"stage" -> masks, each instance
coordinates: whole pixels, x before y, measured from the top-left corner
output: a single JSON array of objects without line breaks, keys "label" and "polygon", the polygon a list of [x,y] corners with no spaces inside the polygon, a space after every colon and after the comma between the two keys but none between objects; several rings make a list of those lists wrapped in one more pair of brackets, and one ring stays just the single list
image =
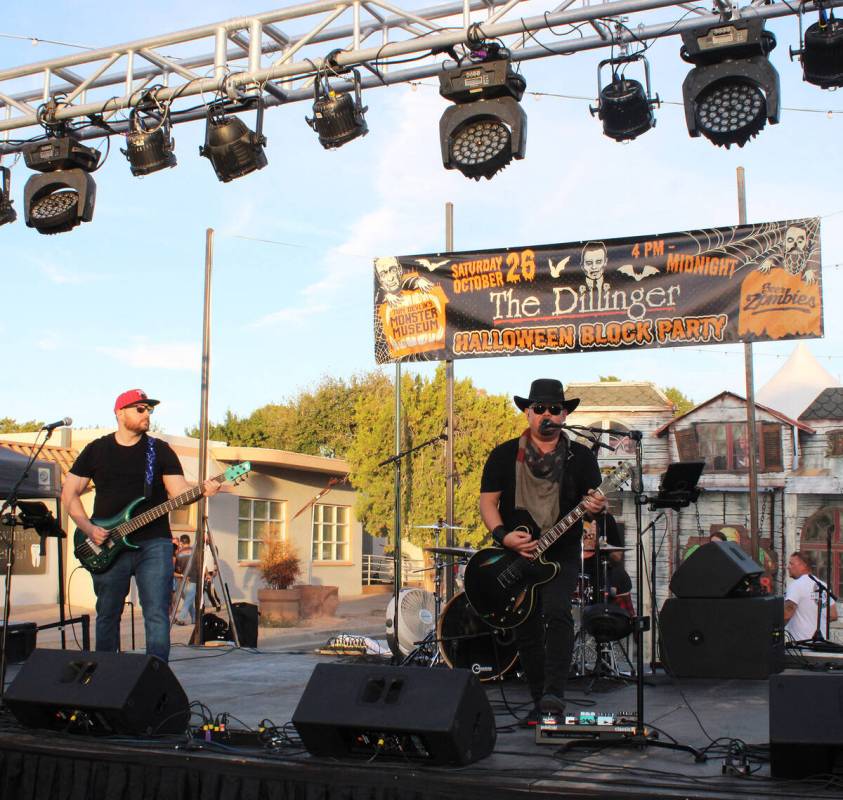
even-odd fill
[{"label": "stage", "polygon": [[[768,680],[674,680],[659,672],[648,677],[645,692],[645,722],[660,731],[662,741],[673,739],[708,753],[707,761],[697,762],[690,754],[647,747],[578,748],[565,752],[556,744],[537,744],[535,730],[520,727],[511,712],[524,716],[527,691],[516,678],[484,685],[499,729],[492,755],[463,767],[435,767],[384,759],[327,759],[308,756],[288,723],[317,662],[360,661],[363,657],[318,656],[310,653],[180,647],[173,649],[171,667],[194,706],[193,725],[228,714],[228,731],[266,728],[263,744],[256,733],[235,737],[227,744],[171,736],[158,740],[92,737],[22,729],[7,712],[0,726],[0,799],[5,800],[88,800],[92,797],[169,800],[269,800],[273,798],[490,798],[522,797],[532,794],[572,797],[794,798],[843,796],[843,779],[784,781],[770,778],[769,765],[762,760],[768,744]],[[569,687],[569,710],[634,711],[635,684],[599,683],[590,694],[580,678]],[[740,740],[749,747],[751,775],[722,774],[727,740]],[[20,667],[11,666],[10,679]]]}]

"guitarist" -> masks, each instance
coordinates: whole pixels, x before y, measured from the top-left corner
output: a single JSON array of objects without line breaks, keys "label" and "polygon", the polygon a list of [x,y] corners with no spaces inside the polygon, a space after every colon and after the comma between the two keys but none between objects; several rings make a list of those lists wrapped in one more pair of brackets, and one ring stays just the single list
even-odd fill
[{"label": "guitarist", "polygon": [[[514,396],[514,402],[526,415],[528,429],[518,438],[507,441],[493,449],[488,458],[482,475],[479,506],[482,519],[497,544],[516,551],[526,558],[533,558],[539,536],[583,500],[588,514],[597,514],[606,507],[606,499],[593,491],[602,481],[596,457],[589,448],[570,440],[561,430],[541,428],[545,419],[560,425],[577,406],[580,399],[565,400],[562,383],[554,379],[533,380],[528,398]],[[561,568],[554,579],[538,587],[536,611],[515,629],[521,664],[526,676],[534,705],[527,719],[527,723],[536,723],[541,713],[563,713],[564,693],[574,645],[574,625],[570,606],[577,578],[582,525],[578,523],[545,552],[545,559],[557,562]],[[514,529],[526,523],[531,524],[532,533]]]},{"label": "guitarist", "polygon": [[[78,528],[98,547],[106,540],[108,531],[94,524],[85,512],[80,498],[92,479],[96,489],[93,513],[95,518],[109,518],[119,513],[132,501],[140,497],[147,498],[135,512],[135,516],[191,488],[184,477],[182,467],[175,452],[165,441],[148,436],[151,412],[160,401],[148,398],[142,390],[134,389],[118,395],[114,407],[118,431],[88,443],[75,461],[63,485],[62,502]],[[92,575],[96,597],[96,650],[114,652],[119,649],[120,621],[131,578],[134,574],[143,613],[147,653],[167,661],[169,654],[169,612],[173,574],[172,541],[168,518],[165,514],[131,535],[131,543],[140,545],[140,550],[124,550],[106,572]],[[221,488],[218,482],[209,480],[204,485],[203,495],[210,496]]]}]

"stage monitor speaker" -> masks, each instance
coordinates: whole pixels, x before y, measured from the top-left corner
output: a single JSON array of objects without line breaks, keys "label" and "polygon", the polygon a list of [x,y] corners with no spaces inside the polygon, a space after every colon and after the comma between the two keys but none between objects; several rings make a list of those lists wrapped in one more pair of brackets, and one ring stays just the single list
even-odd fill
[{"label": "stage monitor speaker", "polygon": [[797,778],[838,772],[839,766],[843,765],[843,675],[832,673],[808,673],[788,671],[770,679],[769,707],[771,774],[777,778]]},{"label": "stage monitor speaker", "polygon": [[25,726],[91,734],[117,734],[143,736],[185,732],[190,716],[188,700],[179,682],[165,662],[153,656],[118,653],[35,649],[21,668],[5,693],[5,703],[16,719]]},{"label": "stage monitor speaker", "polygon": [[236,602],[232,604],[232,613],[236,625],[240,646],[252,648],[256,648],[258,644],[259,611],[256,604],[245,602]]},{"label": "stage monitor speaker", "polygon": [[671,598],[664,603],[659,618],[661,657],[666,669],[676,677],[764,679],[782,670],[784,663],[783,598],[772,596],[746,598],[708,599]]},{"label": "stage monitor speaker", "polygon": [[340,757],[390,758],[440,764],[469,764],[492,753],[496,739],[494,715],[485,692],[476,677],[467,669],[433,669],[345,664],[317,664],[295,711],[292,720],[307,750],[317,756]]},{"label": "stage monitor speaker", "polygon": [[751,558],[740,546],[733,542],[709,542],[699,547],[676,569],[670,581],[670,590],[679,598],[722,598],[751,595],[757,592],[756,584],[763,572],[762,567]]}]

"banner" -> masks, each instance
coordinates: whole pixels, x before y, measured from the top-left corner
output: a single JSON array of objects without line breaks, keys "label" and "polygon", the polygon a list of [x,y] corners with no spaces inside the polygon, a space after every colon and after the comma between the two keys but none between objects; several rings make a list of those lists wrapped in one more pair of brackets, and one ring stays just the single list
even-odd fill
[{"label": "banner", "polygon": [[374,326],[376,363],[716,344],[823,336],[819,218],[803,219],[630,238],[464,252],[375,258]]}]

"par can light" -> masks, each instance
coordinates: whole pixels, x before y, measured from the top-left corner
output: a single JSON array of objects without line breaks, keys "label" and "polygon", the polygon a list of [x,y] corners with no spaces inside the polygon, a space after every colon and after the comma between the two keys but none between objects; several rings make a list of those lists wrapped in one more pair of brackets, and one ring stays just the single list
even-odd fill
[{"label": "par can light", "polygon": [[337,148],[356,138],[364,136],[368,133],[368,126],[365,119],[365,112],[369,109],[362,104],[359,72],[352,70],[354,88],[352,92],[338,93],[331,89],[324,74],[317,75],[315,83],[315,95],[312,118],[305,118],[308,125],[317,133],[320,144],[326,149]]},{"label": "par can light", "polygon": [[130,114],[130,129],[126,136],[126,149],[120,149],[129,162],[132,175],[141,176],[176,166],[177,160],[174,151],[174,141],[170,134],[170,126],[166,119],[159,121],[151,128],[146,128],[149,118],[141,118],[134,108]]},{"label": "par can light", "polygon": [[[826,89],[843,87],[843,22],[835,19],[832,11],[829,17],[822,10],[820,20],[809,27],[805,32],[803,46],[798,52],[803,68],[803,77],[806,82]],[[792,50],[791,57],[795,54]]]},{"label": "par can light", "polygon": [[0,225],[15,222],[17,215],[12,205],[11,194],[10,171],[7,167],[0,166]]},{"label": "par can light", "polygon": [[263,107],[260,103],[257,114],[257,131],[251,131],[239,117],[225,115],[221,107],[210,107],[207,118],[205,144],[199,148],[200,155],[209,159],[219,180],[225,183],[266,167],[268,162],[264,149],[267,140],[262,134],[262,125]]}]

